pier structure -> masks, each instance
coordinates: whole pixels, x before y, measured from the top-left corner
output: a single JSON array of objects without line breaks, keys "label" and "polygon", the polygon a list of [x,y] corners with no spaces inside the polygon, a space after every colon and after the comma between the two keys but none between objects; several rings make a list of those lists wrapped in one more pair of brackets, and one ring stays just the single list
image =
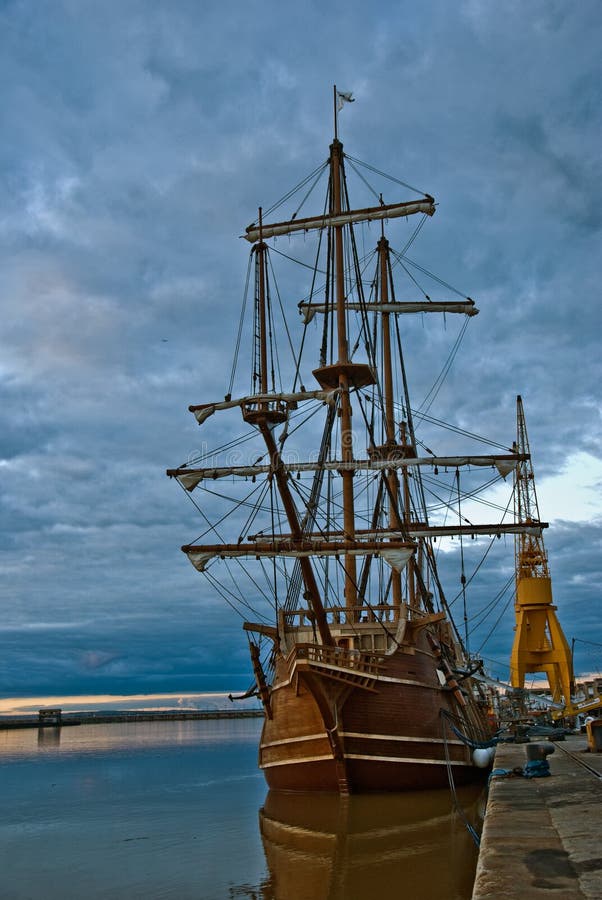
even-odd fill
[{"label": "pier structure", "polygon": [[62,708],[41,708],[38,713],[38,724],[40,727],[45,726],[61,726],[62,722]]},{"label": "pier structure", "polygon": [[264,714],[263,709],[209,709],[203,710],[185,709],[163,710],[141,710],[123,711],[117,710],[66,712],[55,709],[41,709],[37,715],[0,715],[0,730],[26,728],[60,727],[67,726],[152,721],[199,720],[255,718],[263,718]]},{"label": "pier structure", "polygon": [[602,806],[602,753],[588,753],[584,735],[568,735],[565,740],[554,743],[554,754],[548,757],[550,777],[526,778],[521,775],[528,757],[525,750],[533,744],[501,744],[497,747],[492,774],[472,900],[550,900],[553,896],[566,900],[599,900],[602,896],[602,856],[600,848],[600,810]]}]

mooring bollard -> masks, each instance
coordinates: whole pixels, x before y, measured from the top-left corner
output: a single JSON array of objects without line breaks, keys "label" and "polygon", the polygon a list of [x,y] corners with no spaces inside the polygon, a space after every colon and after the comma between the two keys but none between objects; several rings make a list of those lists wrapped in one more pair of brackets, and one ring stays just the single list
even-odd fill
[{"label": "mooring bollard", "polygon": [[548,742],[540,742],[538,743],[529,743],[525,748],[527,758],[527,762],[523,770],[523,775],[528,778],[541,777],[546,777],[550,775],[550,769],[547,757],[556,751],[553,744]]},{"label": "mooring bollard", "polygon": [[527,759],[526,761],[545,760],[547,756],[555,752],[555,746],[549,742],[535,742],[527,744],[525,748]]}]

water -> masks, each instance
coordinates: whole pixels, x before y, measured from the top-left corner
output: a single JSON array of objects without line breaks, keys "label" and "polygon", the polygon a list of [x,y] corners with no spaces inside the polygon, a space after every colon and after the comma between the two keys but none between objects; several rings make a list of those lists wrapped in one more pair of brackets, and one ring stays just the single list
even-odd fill
[{"label": "water", "polygon": [[[126,900],[255,898],[263,900],[369,900],[403,895],[416,900],[469,900],[477,857],[474,845],[462,823],[450,813],[450,794],[446,791],[394,796],[358,797],[344,802],[335,797],[309,797],[268,793],[256,765],[260,720],[155,722],[0,731],[0,793],[3,814],[0,829],[0,897],[7,900]],[[463,803],[474,813],[476,792],[462,792]]]}]

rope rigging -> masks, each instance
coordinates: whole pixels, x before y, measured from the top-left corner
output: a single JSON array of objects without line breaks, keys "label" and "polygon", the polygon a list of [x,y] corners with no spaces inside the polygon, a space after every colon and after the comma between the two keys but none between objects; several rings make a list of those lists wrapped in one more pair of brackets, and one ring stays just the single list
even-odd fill
[{"label": "rope rigging", "polygon": [[401,180],[377,169],[371,165],[360,160],[345,153],[344,156],[350,163],[354,163],[363,167],[370,171],[395,183],[408,189],[421,196],[429,198],[429,194],[416,188]]},{"label": "rope rigging", "polygon": [[293,216],[295,218],[303,205],[319,181],[321,176],[325,172],[329,165],[328,160],[321,164],[294,187],[290,190],[264,212],[264,215],[270,215],[285,203],[299,191],[314,179],[314,183],[302,200],[299,206]]},{"label": "rope rigging", "polygon": [[450,371],[468,327],[469,320],[467,317],[462,324],[460,331],[443,367],[441,371],[435,380],[431,388],[427,393],[419,407],[418,413],[423,412],[427,413],[434,402],[446,379]]},{"label": "rope rigging", "polygon": [[470,438],[492,447],[497,448],[506,452],[514,452],[508,446],[485,437],[450,424],[420,410],[412,410],[414,416],[418,419],[464,437]]},{"label": "rope rigging", "polygon": [[[482,650],[486,645],[498,626],[500,622],[505,615],[509,605],[513,601],[514,597],[513,593],[512,593],[505,604],[495,622],[478,649],[477,653],[480,655]],[[501,599],[506,591],[514,584],[514,575],[512,575],[508,581],[502,592],[497,595]]]},{"label": "rope rigging", "polygon": [[232,392],[239,354],[243,328],[246,310],[246,306],[249,288],[249,284],[252,266],[253,252],[250,253],[244,290],[236,342],[227,396],[231,396]]},{"label": "rope rigging", "polygon": [[[239,359],[249,289],[252,253],[256,252],[256,265],[265,265],[265,292],[260,297],[256,286],[252,328],[254,353],[251,394],[259,393],[268,375],[271,391],[284,377],[275,334],[275,317],[279,308],[294,373],[293,392],[299,384],[309,316],[304,325],[299,350],[295,349],[273,264],[272,251],[290,262],[313,269],[307,304],[308,311],[319,295],[320,312],[324,312],[320,350],[320,365],[325,368],[335,357],[336,330],[332,325],[336,299],[333,232],[328,228],[326,242],[320,229],[313,266],[274,247],[261,256],[254,247],[250,257],[228,391],[231,395]],[[384,469],[375,475],[366,472],[362,482],[356,477],[353,499],[357,523],[373,529],[387,526],[387,506],[402,524],[398,533],[408,541],[407,521],[428,521],[429,513],[455,508],[453,503],[439,496],[439,483],[418,468],[403,472],[408,496],[402,499],[400,488],[392,489],[392,476]],[[343,490],[335,490],[336,474],[320,464],[331,458],[340,398],[327,409],[316,467],[308,484],[288,473],[285,479],[304,513],[299,520],[302,535],[314,533],[328,539],[328,533],[340,527],[344,505]],[[379,360],[379,317],[370,315],[370,303],[379,303],[378,265],[375,277],[364,283],[366,268],[373,262],[376,250],[360,257],[354,227],[348,224],[343,269],[345,301],[357,303],[354,326],[357,337],[347,359],[355,360],[361,346],[370,367],[377,371]],[[507,447],[436,419],[428,413],[450,372],[466,333],[469,317],[465,318],[451,349],[435,381],[417,410],[410,405],[408,380],[402,346],[399,315],[392,314],[393,334],[396,343],[395,398],[393,406],[407,424],[408,446],[415,455],[418,446],[435,455],[416,435],[416,426],[435,425],[495,447]],[[253,527],[259,528],[255,537],[287,528],[287,517],[271,472],[240,499],[202,487],[207,495],[232,504],[213,524],[187,491],[207,526],[200,538],[212,532],[221,540],[221,525],[231,516],[240,518],[240,543]],[[341,558],[321,557],[316,567],[327,607],[340,594],[341,582],[352,579],[360,604],[372,611],[387,635],[392,636],[369,602],[370,589],[378,583],[378,596],[383,603],[389,602],[393,575],[378,556],[366,553],[358,576],[351,576]],[[425,610],[434,611],[431,583],[437,592],[440,607],[447,610],[462,596],[465,634],[457,642],[468,651],[469,634],[466,591],[493,546],[493,539],[470,577],[466,577],[463,539],[460,532],[461,592],[448,604],[437,572],[435,549],[430,539],[422,539],[424,574],[414,562],[410,563]],[[269,567],[259,558],[261,570],[277,607],[280,603],[279,592],[284,588],[282,607],[287,613],[298,608],[304,580],[299,557],[293,563],[273,557]],[[413,272],[421,273],[459,296],[465,295],[406,255],[428,219],[424,213],[400,252],[392,250],[387,256],[388,302],[396,304],[393,269],[398,267],[427,300],[431,299]],[[354,390],[370,448],[387,442],[383,418],[385,400],[381,381],[377,377],[370,391]],[[290,409],[277,441],[281,454],[286,443],[319,412],[321,405],[297,412]],[[305,191],[292,218],[297,216],[327,169],[328,163],[319,166],[266,212],[268,216],[299,191]],[[500,479],[498,474],[467,492],[460,492],[460,471],[456,470],[456,504],[460,523],[472,524],[462,516],[461,503],[468,499],[502,510],[482,495]],[[382,204],[383,200],[358,168],[362,167],[420,194],[424,192],[344,154],[354,172]],[[258,434],[255,430],[226,442],[215,451],[198,455],[200,462],[237,447]],[[342,166],[341,209],[350,209],[346,176]],[[269,372],[262,371],[259,350],[261,340],[266,343]],[[228,597],[250,608],[237,585]],[[323,213],[332,207],[332,174]],[[259,301],[265,304],[265,321],[260,335]],[[349,336],[352,310],[345,309]],[[257,591],[267,600],[266,592],[252,579]],[[325,268],[317,265],[325,252]],[[370,285],[369,303],[363,286]],[[320,276],[324,277],[324,288],[317,286]],[[269,524],[258,519],[268,514]],[[263,464],[265,452],[256,461]]]}]

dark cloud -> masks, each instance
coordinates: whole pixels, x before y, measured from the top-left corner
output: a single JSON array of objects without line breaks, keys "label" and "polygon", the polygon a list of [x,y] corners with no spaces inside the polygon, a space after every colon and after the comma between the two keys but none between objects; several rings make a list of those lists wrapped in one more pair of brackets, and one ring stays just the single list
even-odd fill
[{"label": "dark cloud", "polygon": [[[524,395],[538,479],[553,475],[580,450],[601,457],[599,250],[600,25],[598,4],[514,0],[499,7],[478,2],[385,3],[367,13],[364,3],[247,4],[227,18],[219,5],[57,1],[50,8],[22,0],[0,9],[0,83],[3,139],[0,148],[1,452],[0,560],[4,571],[0,692],[244,688],[249,671],[240,620],[191,568],[177,548],[203,528],[191,503],[162,475],[165,468],[196,456],[208,439],[186,411],[188,404],[223,396],[227,387],[249,250],[238,237],[248,222],[326,158],[331,132],[331,83],[354,91],[357,101],[340,119],[348,152],[433,193],[441,204],[410,255],[476,300],[482,312],[471,324],[431,412],[508,445],[513,441],[515,394]],[[546,534],[558,602],[569,635],[602,641],[599,623],[599,522],[575,522],[567,515]],[[458,331],[458,323],[408,323],[405,341],[422,352],[408,363],[415,399],[426,396]],[[475,608],[485,611],[511,573],[512,547],[501,553],[473,584]],[[507,660],[512,634],[512,604],[484,648],[493,659]],[[472,636],[475,648],[487,636],[504,596]],[[291,281],[283,299],[296,304],[306,286]],[[421,435],[440,453],[447,449],[425,424]],[[396,223],[392,238],[402,246],[409,228]],[[216,443],[239,432],[227,423]]]}]

